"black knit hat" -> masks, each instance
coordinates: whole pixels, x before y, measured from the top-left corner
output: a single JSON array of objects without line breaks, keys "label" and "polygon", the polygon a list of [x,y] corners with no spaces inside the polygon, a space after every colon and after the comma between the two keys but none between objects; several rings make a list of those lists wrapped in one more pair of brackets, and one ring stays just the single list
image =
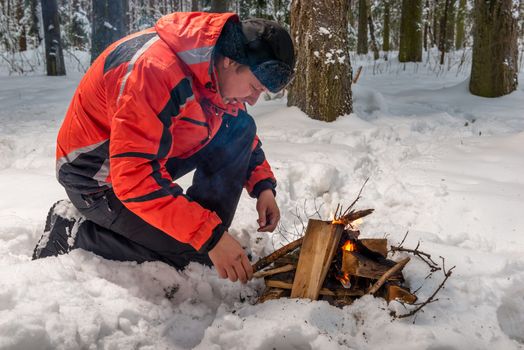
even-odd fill
[{"label": "black knit hat", "polygon": [[224,27],[216,44],[216,51],[222,55],[228,57],[241,64],[248,65],[253,73],[257,78],[266,88],[272,92],[277,92],[283,89],[291,80],[293,76],[293,70],[295,62],[294,49],[292,39],[286,30],[276,22],[263,19],[248,19],[239,24],[229,20]]}]

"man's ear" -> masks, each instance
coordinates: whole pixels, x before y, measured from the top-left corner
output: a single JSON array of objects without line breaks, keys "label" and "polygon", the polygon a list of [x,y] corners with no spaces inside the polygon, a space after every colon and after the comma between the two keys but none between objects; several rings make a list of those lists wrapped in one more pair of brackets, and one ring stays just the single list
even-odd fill
[{"label": "man's ear", "polygon": [[227,69],[233,65],[234,61],[228,57],[224,56],[223,57],[222,62],[222,66],[226,69]]}]

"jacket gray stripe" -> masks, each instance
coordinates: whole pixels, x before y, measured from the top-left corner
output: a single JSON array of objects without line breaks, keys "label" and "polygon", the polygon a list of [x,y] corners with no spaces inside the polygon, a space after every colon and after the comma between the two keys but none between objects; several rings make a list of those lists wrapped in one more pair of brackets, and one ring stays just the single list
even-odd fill
[{"label": "jacket gray stripe", "polygon": [[176,53],[179,57],[185,64],[190,65],[210,61],[212,53],[214,46],[206,46],[208,47],[203,47],[189,50]]},{"label": "jacket gray stripe", "polygon": [[108,139],[106,139],[94,144],[79,148],[60,158],[56,161],[56,176],[58,179],[58,174],[60,169],[64,164],[72,162],[82,154],[85,153],[92,151],[103,144],[104,143],[108,141]]},{"label": "jacket gray stripe", "polygon": [[146,50],[158,40],[159,40],[159,36],[157,34],[156,36],[152,38],[143,45],[135,54],[130,61],[128,65],[127,71],[124,77],[120,86],[120,89],[119,94],[116,101],[117,107],[118,105],[121,97],[125,88],[126,83],[130,75],[131,74],[135,64],[138,59]]},{"label": "jacket gray stripe", "polygon": [[110,167],[110,160],[106,159],[102,165],[100,169],[93,177],[93,179],[97,181],[100,186],[110,186],[111,188],[111,184],[106,181],[107,176],[109,175]]}]

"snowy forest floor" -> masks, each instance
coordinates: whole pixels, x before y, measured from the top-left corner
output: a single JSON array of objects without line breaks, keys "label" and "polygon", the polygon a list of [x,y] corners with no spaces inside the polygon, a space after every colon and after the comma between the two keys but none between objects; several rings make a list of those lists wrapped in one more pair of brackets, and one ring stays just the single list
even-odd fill
[{"label": "snowy forest floor", "polygon": [[[468,94],[468,66],[460,66],[458,54],[449,71],[426,64],[400,65],[395,58],[377,65],[368,59],[355,57],[352,62],[354,69],[364,64],[363,74],[353,89],[354,113],[329,124],[310,119],[297,109],[286,107],[285,100],[262,101],[250,111],[255,118],[264,149],[278,179],[277,200],[283,216],[280,234],[257,233],[255,202],[244,193],[231,231],[255,258],[266,254],[290,240],[302,229],[301,221],[323,203],[320,212],[327,220],[339,203],[350,204],[366,179],[370,178],[357,207],[377,209],[361,226],[362,237],[385,237],[394,245],[410,230],[405,246],[414,247],[420,240],[422,249],[434,257],[445,256],[447,267],[457,265],[437,303],[431,303],[415,319],[392,320],[387,309],[403,311],[400,305],[367,296],[340,310],[323,301],[283,300],[251,305],[264,286],[260,280],[244,285],[219,279],[213,270],[193,263],[185,271],[177,271],[162,263],[111,262],[84,251],[75,251],[68,255],[31,262],[32,249],[41,234],[48,208],[66,195],[54,177],[55,136],[82,73],[70,73],[67,77],[51,78],[41,75],[0,77],[0,349],[274,349],[523,349],[524,341],[524,85],[511,95],[494,99],[479,98]],[[413,258],[404,271],[408,282],[414,289],[424,283],[419,295],[426,299],[443,278],[438,273],[426,282],[427,266]],[[187,188],[191,178],[185,177],[178,183]]]}]

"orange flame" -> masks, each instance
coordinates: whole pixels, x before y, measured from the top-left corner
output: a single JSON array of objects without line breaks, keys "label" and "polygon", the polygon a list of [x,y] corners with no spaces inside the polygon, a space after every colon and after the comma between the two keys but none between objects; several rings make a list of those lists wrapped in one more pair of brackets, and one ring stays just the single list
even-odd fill
[{"label": "orange flame", "polygon": [[343,245],[341,249],[348,251],[354,251],[356,250],[356,246],[351,240],[347,240],[349,241],[346,241],[344,245]]},{"label": "orange flame", "polygon": [[341,283],[345,288],[349,288],[351,287],[350,278],[349,274],[345,272],[343,276],[338,276],[336,277]]}]

